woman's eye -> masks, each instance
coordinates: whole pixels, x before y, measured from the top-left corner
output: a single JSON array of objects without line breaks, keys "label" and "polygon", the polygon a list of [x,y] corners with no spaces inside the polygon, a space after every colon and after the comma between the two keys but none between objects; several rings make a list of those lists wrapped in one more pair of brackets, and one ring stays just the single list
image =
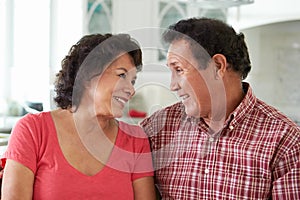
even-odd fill
[{"label": "woman's eye", "polygon": [[124,73],[117,75],[122,78],[126,78],[126,74]]}]

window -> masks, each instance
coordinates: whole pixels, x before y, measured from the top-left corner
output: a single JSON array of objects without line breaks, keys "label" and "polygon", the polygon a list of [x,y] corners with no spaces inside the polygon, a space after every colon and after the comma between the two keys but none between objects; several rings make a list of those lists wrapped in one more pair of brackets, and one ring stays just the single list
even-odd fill
[{"label": "window", "polygon": [[51,86],[54,80],[55,73],[60,69],[60,63],[63,58],[68,52],[70,47],[82,37],[82,1],[64,0],[0,0],[0,82],[0,107],[8,107],[12,103],[18,102],[21,105],[28,101],[33,102],[39,102],[43,103],[44,110],[49,110],[51,107],[52,96],[51,95]]},{"label": "window", "polygon": [[111,0],[88,0],[87,5],[87,13],[86,17],[87,25],[88,30],[86,31],[89,33],[104,33],[111,32],[112,16],[112,4]]},{"label": "window", "polygon": [[[179,20],[183,18],[187,15],[187,7],[186,3],[184,3],[173,1],[168,2],[162,1],[161,1],[159,5],[159,18],[160,20],[159,25],[162,29],[162,31],[163,31],[168,28],[168,26],[175,23]],[[166,57],[166,50],[159,50],[159,53],[158,58],[160,61],[165,59]],[[159,34],[162,35],[162,32]]]}]

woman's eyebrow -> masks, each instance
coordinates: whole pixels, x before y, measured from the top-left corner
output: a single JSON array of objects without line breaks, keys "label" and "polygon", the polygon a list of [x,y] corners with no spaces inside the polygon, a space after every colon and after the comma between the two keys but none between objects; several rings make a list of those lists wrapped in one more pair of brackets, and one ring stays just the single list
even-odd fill
[{"label": "woman's eyebrow", "polygon": [[126,72],[127,72],[129,71],[125,68],[123,67],[119,67],[115,69],[120,70],[122,70]]}]

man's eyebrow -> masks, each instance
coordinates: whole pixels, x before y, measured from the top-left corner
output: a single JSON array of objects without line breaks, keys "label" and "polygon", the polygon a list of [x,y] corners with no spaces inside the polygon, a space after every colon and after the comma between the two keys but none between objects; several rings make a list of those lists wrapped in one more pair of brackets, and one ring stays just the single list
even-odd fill
[{"label": "man's eyebrow", "polygon": [[175,61],[165,64],[169,67],[175,65],[179,63],[178,61]]}]

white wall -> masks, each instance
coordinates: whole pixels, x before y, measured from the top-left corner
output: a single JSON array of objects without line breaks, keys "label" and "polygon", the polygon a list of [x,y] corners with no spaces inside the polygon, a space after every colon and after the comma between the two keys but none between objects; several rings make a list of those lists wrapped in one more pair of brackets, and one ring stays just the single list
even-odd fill
[{"label": "white wall", "polygon": [[241,31],[246,35],[246,39],[250,53],[250,57],[252,61],[252,69],[247,80],[252,84],[255,94],[263,100],[279,109],[283,112],[297,121],[300,122],[300,109],[299,105],[300,99],[300,59],[300,20],[292,21],[276,23],[245,29]]}]

